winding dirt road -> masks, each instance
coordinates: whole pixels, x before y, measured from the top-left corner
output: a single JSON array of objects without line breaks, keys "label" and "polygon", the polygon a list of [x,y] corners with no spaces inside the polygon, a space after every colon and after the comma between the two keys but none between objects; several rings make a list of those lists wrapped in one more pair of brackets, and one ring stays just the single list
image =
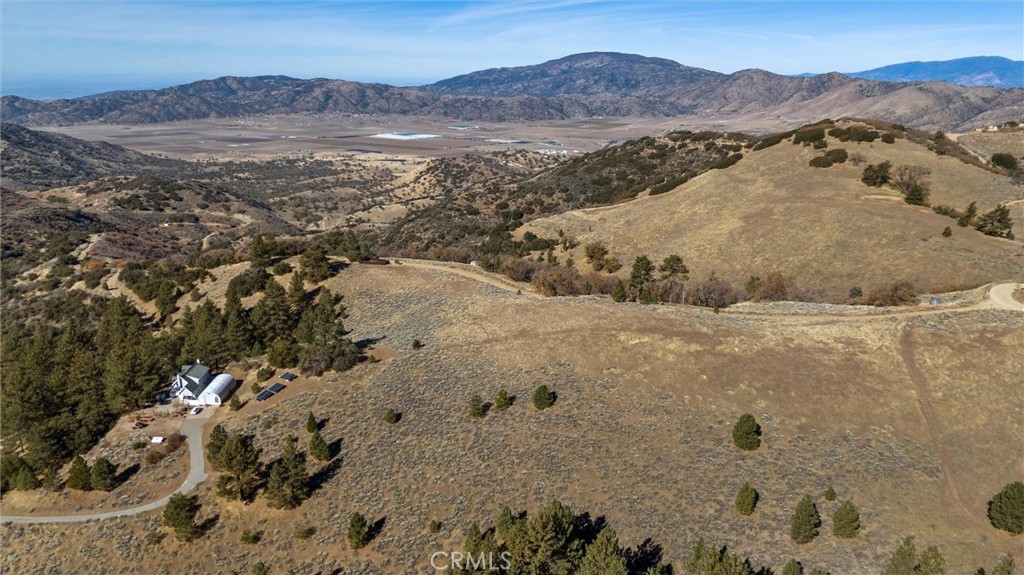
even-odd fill
[{"label": "winding dirt road", "polygon": [[16,516],[0,515],[0,523],[32,524],[51,523],[72,523],[126,517],[158,509],[166,505],[173,494],[190,492],[207,478],[203,440],[203,430],[213,412],[209,407],[200,415],[189,416],[183,421],[180,432],[186,439],[189,451],[189,472],[184,482],[172,493],[152,502],[138,506],[100,513],[52,516]]}]

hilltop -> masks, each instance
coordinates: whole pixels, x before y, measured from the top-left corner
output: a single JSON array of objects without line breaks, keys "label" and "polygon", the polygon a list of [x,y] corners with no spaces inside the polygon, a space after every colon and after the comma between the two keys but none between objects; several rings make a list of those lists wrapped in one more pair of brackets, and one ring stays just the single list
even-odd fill
[{"label": "hilltop", "polygon": [[[515,233],[551,237],[562,232],[580,244],[570,255],[583,263],[585,244],[600,241],[624,263],[644,253],[657,262],[671,254],[681,255],[695,277],[703,278],[713,271],[739,287],[751,276],[779,272],[795,279],[799,285],[826,289],[834,298],[844,296],[853,286],[864,289],[898,278],[909,279],[921,289],[941,289],[945,286],[972,286],[1003,279],[1021,278],[1024,250],[1019,242],[985,236],[925,207],[908,205],[895,190],[865,186],[860,176],[867,165],[884,162],[920,166],[930,170],[931,204],[963,209],[974,200],[981,213],[1011,201],[1015,221],[1021,221],[1021,188],[1005,175],[941,154],[901,136],[892,143],[841,141],[826,135],[827,150],[792,144],[793,135],[772,146],[745,148],[740,161],[728,169],[708,171],[677,186],[668,193],[646,196],[614,206],[576,210],[531,221]],[[852,160],[823,169],[809,166],[810,159],[836,148],[845,150]],[[941,236],[946,226],[951,226],[952,237]]]}]

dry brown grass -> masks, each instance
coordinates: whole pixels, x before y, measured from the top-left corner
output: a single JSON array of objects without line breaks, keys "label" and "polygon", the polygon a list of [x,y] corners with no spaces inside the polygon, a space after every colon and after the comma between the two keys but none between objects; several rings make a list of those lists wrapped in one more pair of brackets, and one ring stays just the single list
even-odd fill
[{"label": "dry brown grass", "polygon": [[[171,540],[147,547],[143,537],[159,528],[158,514],[86,525],[2,528],[3,564],[20,573],[53,567],[53,572],[129,573],[224,572],[265,561],[276,571],[408,574],[425,572],[428,554],[458,544],[471,521],[491,522],[503,504],[534,510],[554,497],[609,520],[626,546],[652,536],[679,570],[697,535],[729,546],[778,571],[790,556],[841,573],[876,573],[903,536],[913,534],[921,544],[938,544],[954,573],[992,566],[1000,553],[1020,551],[1019,542],[986,524],[985,503],[1003,484],[1021,477],[1022,398],[1008,391],[1020,387],[1021,314],[995,310],[936,313],[903,318],[749,317],[682,307],[617,304],[598,298],[533,298],[443,271],[405,266],[351,266],[326,284],[345,295],[354,339],[371,339],[388,348],[381,363],[365,364],[348,373],[298,381],[274,402],[216,414],[231,429],[251,429],[270,460],[279,454],[285,434],[305,435],[302,426],[309,410],[326,419],[325,439],[341,441],[341,468],[313,498],[294,511],[270,511],[261,499],[250,505],[220,502],[207,482],[200,490],[204,519],[218,516],[207,535],[190,545]],[[795,502],[806,492],[819,499],[827,532],[835,504],[819,498],[828,484],[858,505],[865,529],[855,541],[837,541],[829,535],[798,549],[789,540],[786,524]],[[348,516],[353,510],[386,521],[381,535],[367,549],[353,554],[344,543]],[[737,415],[753,412],[764,426],[764,447],[750,455],[732,448],[730,431]],[[489,399],[503,386],[519,399],[511,409],[474,421],[465,414],[466,400],[475,392]],[[735,489],[747,479],[762,493],[763,501],[751,518],[740,518],[731,510]],[[560,394],[555,407],[539,413],[529,405],[530,391],[542,382]],[[243,528],[260,532],[264,540],[251,547],[238,543]],[[392,427],[379,419],[388,406],[402,412],[402,420]],[[295,540],[295,528],[316,526],[315,536]],[[436,537],[425,528],[435,518],[446,526]],[[59,540],[60,555],[42,551]],[[424,341],[424,349],[411,350],[413,338]]]},{"label": "dry brown grass", "polygon": [[[798,285],[822,287],[843,298],[853,285],[866,289],[899,278],[909,279],[920,289],[942,284],[967,285],[1022,277],[1021,259],[1024,255],[1021,243],[987,237],[971,229],[957,227],[952,219],[932,213],[929,208],[905,204],[895,191],[867,187],[859,181],[862,169],[849,162],[824,169],[809,168],[807,161],[819,152],[785,142],[767,149],[749,153],[733,168],[708,172],[669,193],[609,207],[574,211],[534,221],[517,232],[531,231],[542,237],[554,237],[560,229],[585,244],[600,240],[627,265],[638,254],[648,254],[655,262],[672,253],[681,255],[695,277],[704,277],[712,270],[739,286],[752,273],[763,277],[775,270],[794,277]],[[869,164],[885,161],[923,166],[931,169],[931,204],[946,204],[961,209],[975,199],[982,214],[1003,202],[1020,200],[1023,192],[1008,179],[898,139],[895,144],[839,142],[829,137],[829,147],[863,155]],[[952,238],[940,236],[945,226],[953,226]],[[581,247],[572,254],[576,261],[584,261]],[[1020,204],[1014,206],[1014,218],[1024,213]]]}]

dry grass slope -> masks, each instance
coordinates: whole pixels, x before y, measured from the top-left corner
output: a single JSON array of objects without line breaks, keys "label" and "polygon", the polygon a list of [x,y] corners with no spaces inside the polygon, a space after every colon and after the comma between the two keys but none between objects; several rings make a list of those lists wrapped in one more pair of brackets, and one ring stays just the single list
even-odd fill
[{"label": "dry grass slope", "polygon": [[[820,152],[786,142],[748,154],[731,169],[707,172],[669,193],[609,207],[573,211],[530,222],[517,233],[531,231],[542,237],[554,237],[560,228],[582,242],[603,241],[624,263],[643,253],[657,261],[670,254],[679,254],[698,278],[714,271],[740,286],[749,275],[780,271],[795,278],[798,284],[825,288],[835,296],[844,296],[852,286],[871,287],[899,277],[910,279],[922,290],[946,286],[975,286],[992,281],[1021,278],[1024,253],[1021,243],[987,237],[969,228],[957,228],[954,220],[934,214],[929,208],[907,205],[898,193],[887,188],[869,188],[859,181],[863,167],[848,162],[825,169],[808,167],[808,161]],[[1024,195],[1009,179],[934,153],[900,138],[894,144],[841,142],[828,137],[829,149],[843,148],[875,164],[883,161],[924,166],[931,170],[931,204],[946,204],[961,209],[974,200],[982,213],[1001,203],[1019,201]],[[1024,205],[1013,205],[1013,216],[1019,228],[1024,219]],[[952,226],[953,237],[945,238],[940,235],[946,226]],[[572,257],[583,262],[582,248]]]},{"label": "dry grass slope", "polygon": [[[253,430],[269,459],[278,456],[285,435],[300,434],[308,409],[327,419],[325,439],[341,441],[341,467],[310,500],[292,512],[268,510],[262,499],[251,505],[225,504],[202,486],[203,518],[218,517],[210,532],[194,544],[166,540],[149,547],[144,538],[160,524],[156,513],[125,520],[70,526],[4,526],[0,533],[3,565],[17,573],[130,573],[225,572],[267,561],[275,571],[409,574],[426,570],[429,553],[459,545],[471,521],[491,522],[503,504],[534,510],[554,497],[609,520],[626,546],[653,537],[679,569],[695,537],[704,535],[778,571],[791,556],[839,573],[875,573],[905,534],[944,550],[951,572],[971,572],[1006,552],[1020,553],[1019,541],[987,525],[984,503],[1004,484],[1024,474],[1018,451],[1024,405],[1018,393],[1023,316],[1008,311],[980,310],[870,319],[746,317],[681,307],[616,304],[596,298],[532,298],[439,270],[394,266],[351,266],[326,284],[346,296],[353,338],[393,349],[390,359],[310,383],[306,390],[266,406],[251,405],[228,417],[228,428]],[[827,531],[834,506],[818,497],[830,485],[857,504],[865,527],[857,540],[839,541],[828,535],[797,549],[785,528],[795,502],[806,492],[818,498]],[[367,549],[353,554],[344,543],[348,516],[354,510],[385,521],[382,533]],[[753,412],[764,427],[764,446],[752,454],[732,447],[730,431],[738,413]],[[474,421],[465,414],[466,400],[475,393],[490,399],[501,386],[519,398],[511,409]],[[738,486],[748,480],[762,493],[762,503],[749,519],[734,514],[732,498]],[[560,395],[555,406],[541,413],[529,405],[530,390],[543,382]],[[244,528],[261,532],[264,540],[252,547],[238,542]],[[380,421],[387,407],[403,413],[396,426]],[[295,539],[297,526],[316,526],[311,539]],[[426,525],[435,518],[445,524],[441,534],[430,535]],[[411,350],[413,339],[423,340],[424,349]]]}]

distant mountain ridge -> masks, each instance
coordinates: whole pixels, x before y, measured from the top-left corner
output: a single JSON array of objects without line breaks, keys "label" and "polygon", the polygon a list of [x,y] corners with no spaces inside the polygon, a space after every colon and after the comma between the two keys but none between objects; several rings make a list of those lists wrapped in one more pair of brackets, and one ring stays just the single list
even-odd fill
[{"label": "distant mountain ridge", "polygon": [[983,56],[941,61],[918,61],[895,64],[864,71],[849,73],[851,77],[890,82],[917,82],[940,81],[967,87],[987,86],[1002,88],[1024,88],[1024,61],[1015,61],[1003,57]]},{"label": "distant mountain ridge", "polygon": [[573,55],[532,66],[484,70],[415,88],[324,79],[300,80],[283,76],[225,77],[157,90],[114,92],[69,100],[39,101],[12,96],[0,98],[0,112],[5,120],[31,126],[87,123],[145,123],[272,114],[367,114],[439,116],[458,120],[502,122],[545,121],[590,117],[729,117],[749,115],[798,121],[845,116],[867,116],[915,127],[960,130],[1018,119],[1024,103],[1024,91],[965,87],[943,84],[877,82],[832,73],[806,77],[784,76],[754,69],[725,74],[686,66],[670,60],[607,51]]}]

